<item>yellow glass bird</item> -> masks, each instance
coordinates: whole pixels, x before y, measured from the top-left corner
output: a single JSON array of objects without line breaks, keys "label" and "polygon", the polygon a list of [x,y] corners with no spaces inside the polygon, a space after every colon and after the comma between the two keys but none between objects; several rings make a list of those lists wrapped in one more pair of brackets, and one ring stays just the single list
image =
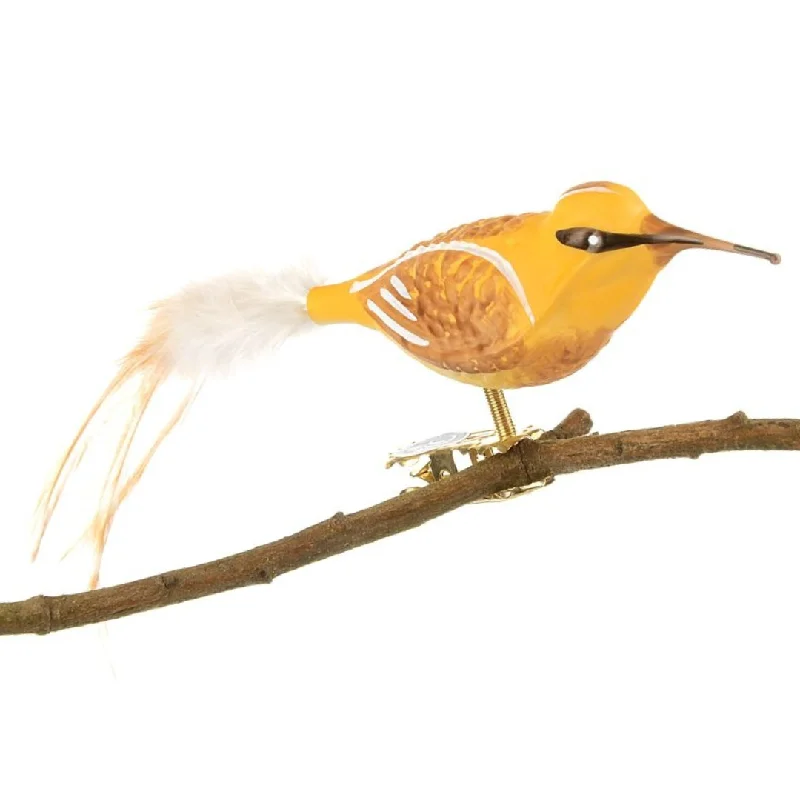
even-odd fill
[{"label": "yellow glass bird", "polygon": [[[232,275],[190,287],[157,305],[149,328],[77,434],[41,500],[35,553],[70,475],[76,468],[101,411],[123,393],[129,398],[128,411],[112,447],[109,472],[101,488],[97,514],[85,534],[95,546],[96,560],[92,586],[97,584],[100,560],[114,514],[142,474],[160,443],[178,422],[206,376],[227,371],[239,360],[262,354],[296,331],[316,324],[353,323],[379,331],[421,363],[447,377],[485,389],[498,428],[492,447],[513,441],[515,432],[502,397],[502,390],[545,384],[569,376],[593,358],[641,302],[660,270],[682,249],[705,248],[756,256],[779,264],[779,255],[708,237],[667,223],[652,214],[632,189],[604,181],[574,186],[562,195],[551,212],[502,216],[459,226],[414,246],[395,259],[342,284],[320,285],[299,270],[277,275]],[[189,379],[190,385],[168,422],[136,464],[128,464],[139,424],[159,387],[175,374]],[[426,451],[413,448],[396,460]]]},{"label": "yellow glass bird", "polygon": [[309,315],[317,323],[350,322],[379,330],[427,366],[451,378],[485,388],[506,389],[540,385],[566,377],[587,363],[640,303],[658,273],[676,253],[691,246],[757,255],[777,263],[779,256],[700,235],[669,224],[653,215],[633,191],[617,184],[603,182],[579,185],[563,194],[552,212],[499,217],[460,226],[413,247],[395,260],[345,283],[313,288],[308,297]]}]

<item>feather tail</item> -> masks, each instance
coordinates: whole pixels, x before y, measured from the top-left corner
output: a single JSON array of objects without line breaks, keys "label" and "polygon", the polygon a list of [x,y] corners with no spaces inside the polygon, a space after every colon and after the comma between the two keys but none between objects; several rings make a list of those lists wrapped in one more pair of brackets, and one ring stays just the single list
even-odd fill
[{"label": "feather tail", "polygon": [[[305,306],[307,294],[313,283],[309,277],[292,273],[274,276],[230,276],[190,287],[156,307],[152,324],[140,344],[123,360],[120,369],[77,432],[40,499],[34,535],[33,558],[38,556],[41,544],[71,478],[76,474],[87,452],[99,449],[94,446],[108,417],[116,417],[120,429],[112,443],[110,458],[103,470],[95,513],[79,542],[88,542],[93,548],[94,560],[90,586],[95,589],[99,582],[101,560],[115,515],[141,478],[161,445],[182,419],[208,375],[227,373],[236,362],[274,348],[288,336],[311,324]],[[175,377],[188,378],[190,387],[173,402],[166,422],[154,435],[145,433],[141,426],[155,400],[160,403],[161,389]],[[139,439],[145,440],[144,454],[137,462],[132,454]]]},{"label": "feather tail", "polygon": [[94,444],[105,416],[115,414],[117,403],[124,402],[120,432],[114,446],[107,472],[102,482],[94,516],[79,542],[86,541],[93,547],[94,559],[90,588],[98,586],[101,559],[115,514],[140,478],[156,451],[184,414],[197,390],[194,386],[179,402],[175,411],[141,460],[132,470],[128,470],[133,445],[142,422],[158,390],[170,378],[171,368],[165,355],[163,337],[149,336],[126,357],[118,373],[90,412],[67,450],[40,499],[34,536],[33,559],[38,556],[42,541],[69,481],[77,471],[89,447]]}]

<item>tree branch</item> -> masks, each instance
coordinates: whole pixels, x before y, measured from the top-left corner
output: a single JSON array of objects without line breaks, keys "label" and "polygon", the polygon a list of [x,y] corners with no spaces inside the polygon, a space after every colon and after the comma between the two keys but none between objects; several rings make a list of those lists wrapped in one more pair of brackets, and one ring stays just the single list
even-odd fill
[{"label": "tree branch", "polygon": [[315,562],[417,526],[486,495],[562,474],[655,459],[696,458],[703,454],[739,450],[800,450],[800,419],[749,420],[742,411],[722,421],[710,421],[586,437],[592,426],[588,413],[578,410],[538,441],[523,441],[505,454],[495,456],[441,481],[348,515],[341,513],[288,537],[222,559],[107,588],[61,596],[37,596],[24,601],[0,603],[0,635],[33,633],[42,634],[105,621],[250,585],[268,583],[279,576]]}]

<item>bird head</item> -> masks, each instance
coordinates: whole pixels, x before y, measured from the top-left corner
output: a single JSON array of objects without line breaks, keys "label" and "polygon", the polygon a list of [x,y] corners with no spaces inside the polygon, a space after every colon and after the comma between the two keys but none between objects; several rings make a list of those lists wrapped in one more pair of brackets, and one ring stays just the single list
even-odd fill
[{"label": "bird head", "polygon": [[562,195],[550,216],[551,229],[555,229],[555,237],[564,246],[592,254],[609,253],[632,248],[642,248],[648,251],[656,267],[662,267],[677,253],[690,248],[719,250],[763,258],[774,264],[780,263],[780,255],[706,236],[668,223],[651,213],[635,192],[623,185],[606,182],[592,182],[573,187]]}]

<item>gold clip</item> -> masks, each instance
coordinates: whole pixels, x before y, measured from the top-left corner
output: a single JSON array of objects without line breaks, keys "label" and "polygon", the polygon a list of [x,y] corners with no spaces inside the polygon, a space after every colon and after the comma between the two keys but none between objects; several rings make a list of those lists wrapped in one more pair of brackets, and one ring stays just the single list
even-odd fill
[{"label": "gold clip", "polygon": [[[471,433],[450,432],[415,443],[391,453],[386,464],[387,468],[397,465],[407,468],[411,476],[422,481],[424,485],[442,480],[459,471],[459,461],[466,461],[462,468],[473,465],[493,455],[505,452],[523,439],[536,440],[544,433],[541,429],[530,427],[502,438],[497,430]],[[550,477],[526,486],[516,487],[492,494],[476,502],[486,502],[510,499],[540,488],[553,481]],[[403,491],[411,491],[420,486],[413,486]]]}]

